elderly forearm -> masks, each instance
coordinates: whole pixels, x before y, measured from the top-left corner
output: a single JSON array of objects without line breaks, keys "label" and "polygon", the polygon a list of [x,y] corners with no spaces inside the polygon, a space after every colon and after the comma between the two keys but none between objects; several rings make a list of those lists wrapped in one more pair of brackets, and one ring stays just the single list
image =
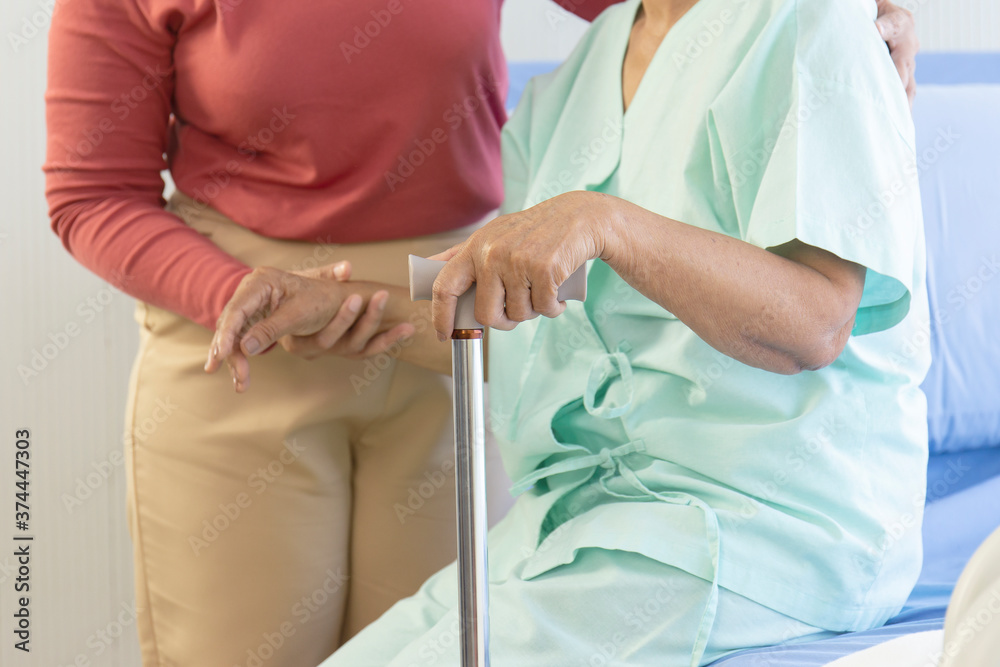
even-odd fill
[{"label": "elderly forearm", "polygon": [[614,197],[608,199],[609,212],[601,258],[633,287],[674,314],[712,347],[746,364],[779,373],[790,374],[831,364],[839,354],[851,331],[865,270],[824,251],[804,245],[796,258],[806,258],[810,266],[725,235],[700,229],[656,214]]},{"label": "elderly forearm", "polygon": [[451,365],[450,346],[439,341],[431,324],[430,301],[411,302],[407,288],[373,282],[353,281],[348,284],[366,299],[379,290],[390,292],[383,321],[385,331],[404,322],[412,324],[415,330],[413,335],[400,342],[399,347],[392,347],[392,355],[399,359],[430,370],[444,374],[451,374]]}]

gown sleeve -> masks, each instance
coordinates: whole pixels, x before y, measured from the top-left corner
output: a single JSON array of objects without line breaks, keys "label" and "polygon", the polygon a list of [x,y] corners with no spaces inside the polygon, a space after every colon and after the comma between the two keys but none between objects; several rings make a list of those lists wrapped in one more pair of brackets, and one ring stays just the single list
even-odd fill
[{"label": "gown sleeve", "polygon": [[853,0],[842,3],[798,2],[795,33],[787,37],[776,35],[769,46],[750,53],[738,74],[710,110],[721,146],[740,238],[765,249],[797,239],[867,267],[867,276],[853,334],[858,335],[889,329],[906,317],[913,289],[923,278],[923,233],[912,124],[905,95],[887,52],[872,23],[875,15]]}]

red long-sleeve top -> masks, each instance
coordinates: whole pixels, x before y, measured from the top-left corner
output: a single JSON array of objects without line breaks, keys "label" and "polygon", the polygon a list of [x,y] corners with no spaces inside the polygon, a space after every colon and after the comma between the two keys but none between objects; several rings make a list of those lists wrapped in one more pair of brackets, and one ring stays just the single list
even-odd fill
[{"label": "red long-sleeve top", "polygon": [[[286,4],[246,0],[75,0],[57,5],[49,36],[46,185],[52,227],[79,262],[134,296],[211,327],[248,268],[163,209],[161,170],[169,169],[178,189],[266,237],[328,243],[353,243],[416,236],[466,226],[497,206],[502,196],[498,134],[505,119],[506,69],[499,41],[500,0],[302,0]],[[560,0],[565,7],[589,19],[613,0]]]}]

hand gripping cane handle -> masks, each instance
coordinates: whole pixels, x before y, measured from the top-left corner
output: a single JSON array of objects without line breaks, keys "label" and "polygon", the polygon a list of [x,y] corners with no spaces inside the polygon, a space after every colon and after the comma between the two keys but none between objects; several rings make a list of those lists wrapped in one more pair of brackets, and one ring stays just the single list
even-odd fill
[{"label": "hand gripping cane handle", "polygon": [[[409,255],[409,280],[411,301],[430,300],[432,296],[432,287],[439,273],[446,263],[445,261],[422,258],[414,255]],[[484,329],[483,325],[477,322],[474,315],[474,306],[476,289],[474,285],[458,299],[454,329],[459,330]],[[587,285],[586,270],[585,265],[577,269],[558,289],[558,297],[560,301],[576,300],[585,301]]]}]

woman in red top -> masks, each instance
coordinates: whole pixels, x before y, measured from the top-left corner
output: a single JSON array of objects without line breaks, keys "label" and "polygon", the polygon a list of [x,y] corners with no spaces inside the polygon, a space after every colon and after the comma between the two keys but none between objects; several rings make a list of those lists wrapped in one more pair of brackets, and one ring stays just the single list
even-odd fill
[{"label": "woman in red top", "polygon": [[[332,262],[348,259],[358,280],[405,285],[406,253],[429,255],[456,244],[501,201],[499,130],[505,118],[506,70],[499,42],[500,0],[355,0],[274,4],[227,0],[76,0],[58,6],[50,33],[47,189],[53,228],[80,262],[138,299],[141,346],[132,374],[126,439],[129,519],[134,548],[140,634],[144,666],[313,665],[454,557],[454,532],[449,399],[445,378],[395,359],[412,332],[430,325],[420,310],[412,321],[379,330],[388,292],[354,296],[345,283],[338,316],[309,338],[282,337],[282,349],[254,358],[254,390],[240,397],[200,371],[216,320],[238,285],[257,269],[273,278],[272,302],[280,303],[284,284],[335,275]],[[247,391],[247,359],[238,351],[228,358],[238,393]],[[563,4],[584,16],[595,16],[610,0],[564,0]],[[161,172],[168,168],[179,191],[163,206]]]}]

